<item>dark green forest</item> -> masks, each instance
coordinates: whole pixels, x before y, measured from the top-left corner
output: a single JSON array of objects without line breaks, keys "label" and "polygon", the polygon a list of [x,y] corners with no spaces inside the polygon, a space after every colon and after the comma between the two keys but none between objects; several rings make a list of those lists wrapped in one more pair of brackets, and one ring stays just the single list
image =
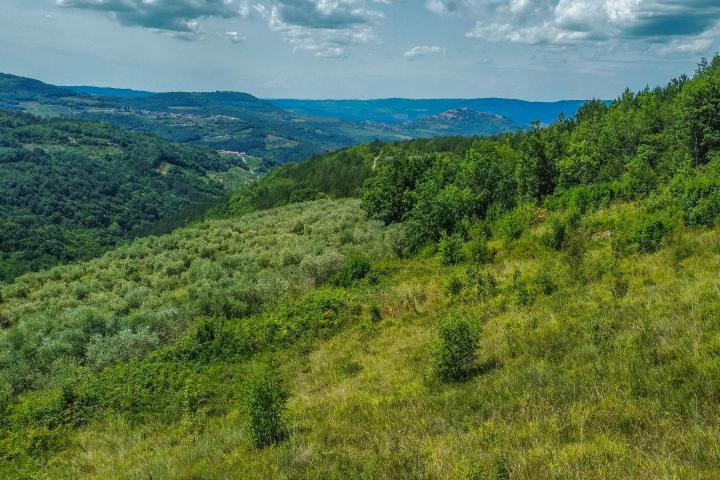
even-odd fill
[{"label": "dark green forest", "polygon": [[29,115],[0,111],[0,240],[0,281],[9,280],[28,270],[37,270],[61,263],[95,257],[120,241],[140,235],[167,230],[182,223],[189,215],[198,214],[211,202],[227,193],[222,183],[209,177],[210,173],[227,171],[237,163],[237,159],[221,156],[207,150],[172,144],[154,137],[129,132],[106,124],[65,120],[40,120]]}]

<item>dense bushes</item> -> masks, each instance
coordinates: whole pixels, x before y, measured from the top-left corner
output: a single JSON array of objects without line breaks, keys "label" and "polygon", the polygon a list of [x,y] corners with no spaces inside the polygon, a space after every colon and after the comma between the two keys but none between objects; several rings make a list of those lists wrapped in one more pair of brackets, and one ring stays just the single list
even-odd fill
[{"label": "dense bushes", "polygon": [[[352,306],[339,294],[327,292],[292,307],[277,308],[268,318],[258,314],[335,277],[339,285],[349,285],[369,274],[369,259],[392,254],[392,246],[378,222],[367,220],[356,201],[336,202],[324,201],[245,216],[242,220],[207,221],[163,237],[150,237],[136,241],[94,261],[23,276],[13,284],[0,288],[0,313],[6,326],[0,333],[0,401],[7,402],[25,392],[42,387],[71,372],[88,368],[96,372],[118,363],[132,362],[176,339],[183,338],[189,325],[194,325],[194,334],[179,342],[178,351],[171,357],[207,361],[218,354],[243,357],[254,352],[332,331],[346,320]],[[275,252],[288,248],[298,253],[301,262],[283,262]],[[288,234],[299,218],[306,227],[301,234]],[[361,239],[365,257],[358,257],[356,239]],[[239,323],[239,328],[229,328],[227,318]],[[342,235],[350,228],[350,241]]]},{"label": "dense bushes", "polygon": [[338,286],[346,288],[352,286],[353,283],[366,277],[370,272],[371,268],[369,260],[365,257],[357,255],[353,255],[346,259],[345,263],[333,277],[333,283]]}]

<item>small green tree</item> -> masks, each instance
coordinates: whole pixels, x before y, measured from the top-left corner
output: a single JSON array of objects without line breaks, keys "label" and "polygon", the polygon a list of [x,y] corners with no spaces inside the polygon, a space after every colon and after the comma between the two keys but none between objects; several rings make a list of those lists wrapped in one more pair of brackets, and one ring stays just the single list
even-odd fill
[{"label": "small green tree", "polygon": [[560,251],[564,245],[567,232],[567,225],[560,219],[554,216],[548,223],[548,230],[542,238],[543,243],[548,247],[557,251]]},{"label": "small green tree", "polygon": [[516,299],[517,304],[521,306],[526,306],[532,303],[532,296],[527,284],[526,280],[523,279],[520,270],[515,270],[513,277],[513,282],[512,284]]},{"label": "small green tree", "polygon": [[288,394],[277,372],[271,367],[265,367],[258,372],[252,375],[246,384],[246,398],[248,414],[248,428],[250,436],[256,448],[264,448],[282,441],[288,436],[288,431],[284,417]]},{"label": "small green tree", "polygon": [[439,342],[436,348],[435,357],[435,367],[438,375],[443,381],[450,382],[466,381],[471,377],[475,367],[477,357],[476,352],[479,342],[479,333],[467,318],[461,316],[451,315],[439,324],[438,329]]},{"label": "small green tree", "polygon": [[463,250],[464,243],[462,237],[458,234],[446,235],[444,233],[438,245],[438,251],[441,262],[445,266],[457,264],[465,260],[465,256]]},{"label": "small green tree", "polygon": [[371,272],[371,265],[369,261],[366,257],[357,255],[358,256],[352,256],[346,259],[343,265],[337,273],[333,276],[332,281],[335,285],[347,288],[351,287],[353,283],[366,277]]},{"label": "small green tree", "polygon": [[487,239],[484,235],[480,235],[471,240],[468,247],[470,259],[475,263],[480,264],[490,263],[493,260],[495,253],[487,244]]}]

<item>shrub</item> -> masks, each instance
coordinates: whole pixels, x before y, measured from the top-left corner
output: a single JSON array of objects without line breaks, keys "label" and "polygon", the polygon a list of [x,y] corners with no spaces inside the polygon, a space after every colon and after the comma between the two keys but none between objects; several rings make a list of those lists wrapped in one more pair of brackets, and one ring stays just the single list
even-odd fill
[{"label": "shrub", "polygon": [[303,233],[305,229],[305,225],[303,221],[301,220],[297,220],[293,225],[290,231],[294,234],[299,235],[303,234]]},{"label": "shrub", "polygon": [[412,251],[412,247],[402,226],[398,224],[394,224],[387,227],[385,231],[385,238],[394,254],[400,258],[407,258],[411,256]]},{"label": "shrub", "polygon": [[340,269],[333,277],[333,283],[338,286],[346,288],[350,287],[353,283],[366,277],[371,272],[371,266],[369,260],[363,256],[351,256],[345,260],[344,264]]},{"label": "shrub", "polygon": [[557,291],[558,287],[555,277],[555,274],[552,270],[548,265],[544,265],[539,271],[535,279],[535,283],[538,289],[541,293],[545,295],[549,295]]},{"label": "shrub", "polygon": [[496,471],[497,469],[496,478],[499,480],[510,480],[511,476],[511,471],[509,461],[505,455],[501,455],[496,462]]},{"label": "shrub", "polygon": [[526,203],[519,206],[501,218],[497,224],[501,234],[509,240],[515,240],[521,237],[523,233],[529,229],[536,214],[536,206],[530,203]]},{"label": "shrub", "polygon": [[613,239],[613,248],[617,254],[638,253],[652,253],[659,249],[665,236],[672,232],[674,228],[673,222],[659,214],[641,214],[635,218],[622,221],[618,227],[618,233]]},{"label": "shrub", "polygon": [[439,341],[435,353],[435,367],[438,375],[444,382],[456,382],[468,380],[473,374],[477,358],[476,353],[479,341],[479,336],[478,332],[468,319],[460,316],[452,315],[440,323],[438,330]]},{"label": "shrub", "polygon": [[286,249],[281,252],[281,262],[283,266],[299,265],[302,260],[302,255],[299,251],[292,249]]},{"label": "shrub", "polygon": [[249,434],[256,448],[264,448],[283,441],[288,435],[288,431],[284,417],[288,394],[277,372],[271,367],[265,367],[254,374],[248,381],[246,387],[246,398],[248,414],[248,428]]},{"label": "shrub", "polygon": [[126,329],[122,330],[115,335],[109,336],[94,335],[87,346],[86,351],[86,363],[97,371],[107,365],[126,361],[132,358],[142,356],[156,348],[159,344],[159,337],[145,328],[137,332]]},{"label": "shrub", "polygon": [[631,242],[636,248],[639,253],[650,253],[655,251],[659,248],[664,237],[669,232],[670,228],[662,219],[651,218],[645,221],[640,224],[631,235]]},{"label": "shrub", "polygon": [[517,304],[521,306],[525,306],[530,304],[532,300],[531,293],[527,285],[527,282],[523,279],[519,270],[516,270],[513,275],[513,281],[512,285],[515,295]]},{"label": "shrub", "polygon": [[202,282],[192,285],[190,289],[200,313],[204,315],[229,318],[240,318],[260,312],[263,308],[265,303],[264,292],[256,285],[249,282],[239,282],[232,279],[227,279],[218,283]]},{"label": "shrub", "polygon": [[441,262],[445,266],[457,264],[465,260],[465,256],[463,250],[463,238],[458,234],[454,234],[450,235],[443,235],[438,245],[438,251]]},{"label": "shrub", "polygon": [[377,323],[381,321],[382,319],[382,312],[380,308],[377,304],[374,304],[370,306],[369,311],[370,318],[373,323]]},{"label": "shrub", "polygon": [[455,296],[459,295],[462,291],[464,285],[462,280],[457,276],[454,275],[449,277],[445,283],[445,291],[451,296]]},{"label": "shrub", "polygon": [[473,266],[468,268],[466,272],[468,289],[473,292],[473,294],[479,298],[489,298],[495,296],[497,293],[497,281],[489,272],[482,270],[476,266]]},{"label": "shrub", "polygon": [[487,239],[483,234],[471,240],[468,247],[470,260],[475,263],[480,264],[490,263],[493,260],[495,252],[487,246]]},{"label": "shrub", "polygon": [[566,223],[559,219],[554,217],[548,222],[548,230],[542,238],[543,244],[552,249],[558,251],[562,249],[565,240],[567,229]]},{"label": "shrub", "polygon": [[335,251],[330,251],[321,255],[305,257],[300,264],[300,269],[316,286],[324,283],[329,280],[342,264],[343,260],[343,256]]},{"label": "shrub", "polygon": [[616,273],[613,278],[612,291],[614,298],[619,300],[625,297],[629,290],[629,283],[622,274]]}]

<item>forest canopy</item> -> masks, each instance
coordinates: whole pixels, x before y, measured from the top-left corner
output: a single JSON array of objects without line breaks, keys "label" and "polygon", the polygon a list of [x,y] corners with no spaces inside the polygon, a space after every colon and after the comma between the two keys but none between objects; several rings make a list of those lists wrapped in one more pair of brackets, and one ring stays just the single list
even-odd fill
[{"label": "forest canopy", "polygon": [[119,241],[146,233],[161,231],[177,224],[194,210],[200,211],[227,192],[224,185],[209,175],[215,172],[225,172],[237,163],[237,159],[220,155],[205,149],[172,144],[152,136],[133,133],[101,123],[69,120],[41,120],[29,115],[0,111],[0,258],[0,281],[9,280],[26,271],[42,269],[58,263],[95,257]]}]

